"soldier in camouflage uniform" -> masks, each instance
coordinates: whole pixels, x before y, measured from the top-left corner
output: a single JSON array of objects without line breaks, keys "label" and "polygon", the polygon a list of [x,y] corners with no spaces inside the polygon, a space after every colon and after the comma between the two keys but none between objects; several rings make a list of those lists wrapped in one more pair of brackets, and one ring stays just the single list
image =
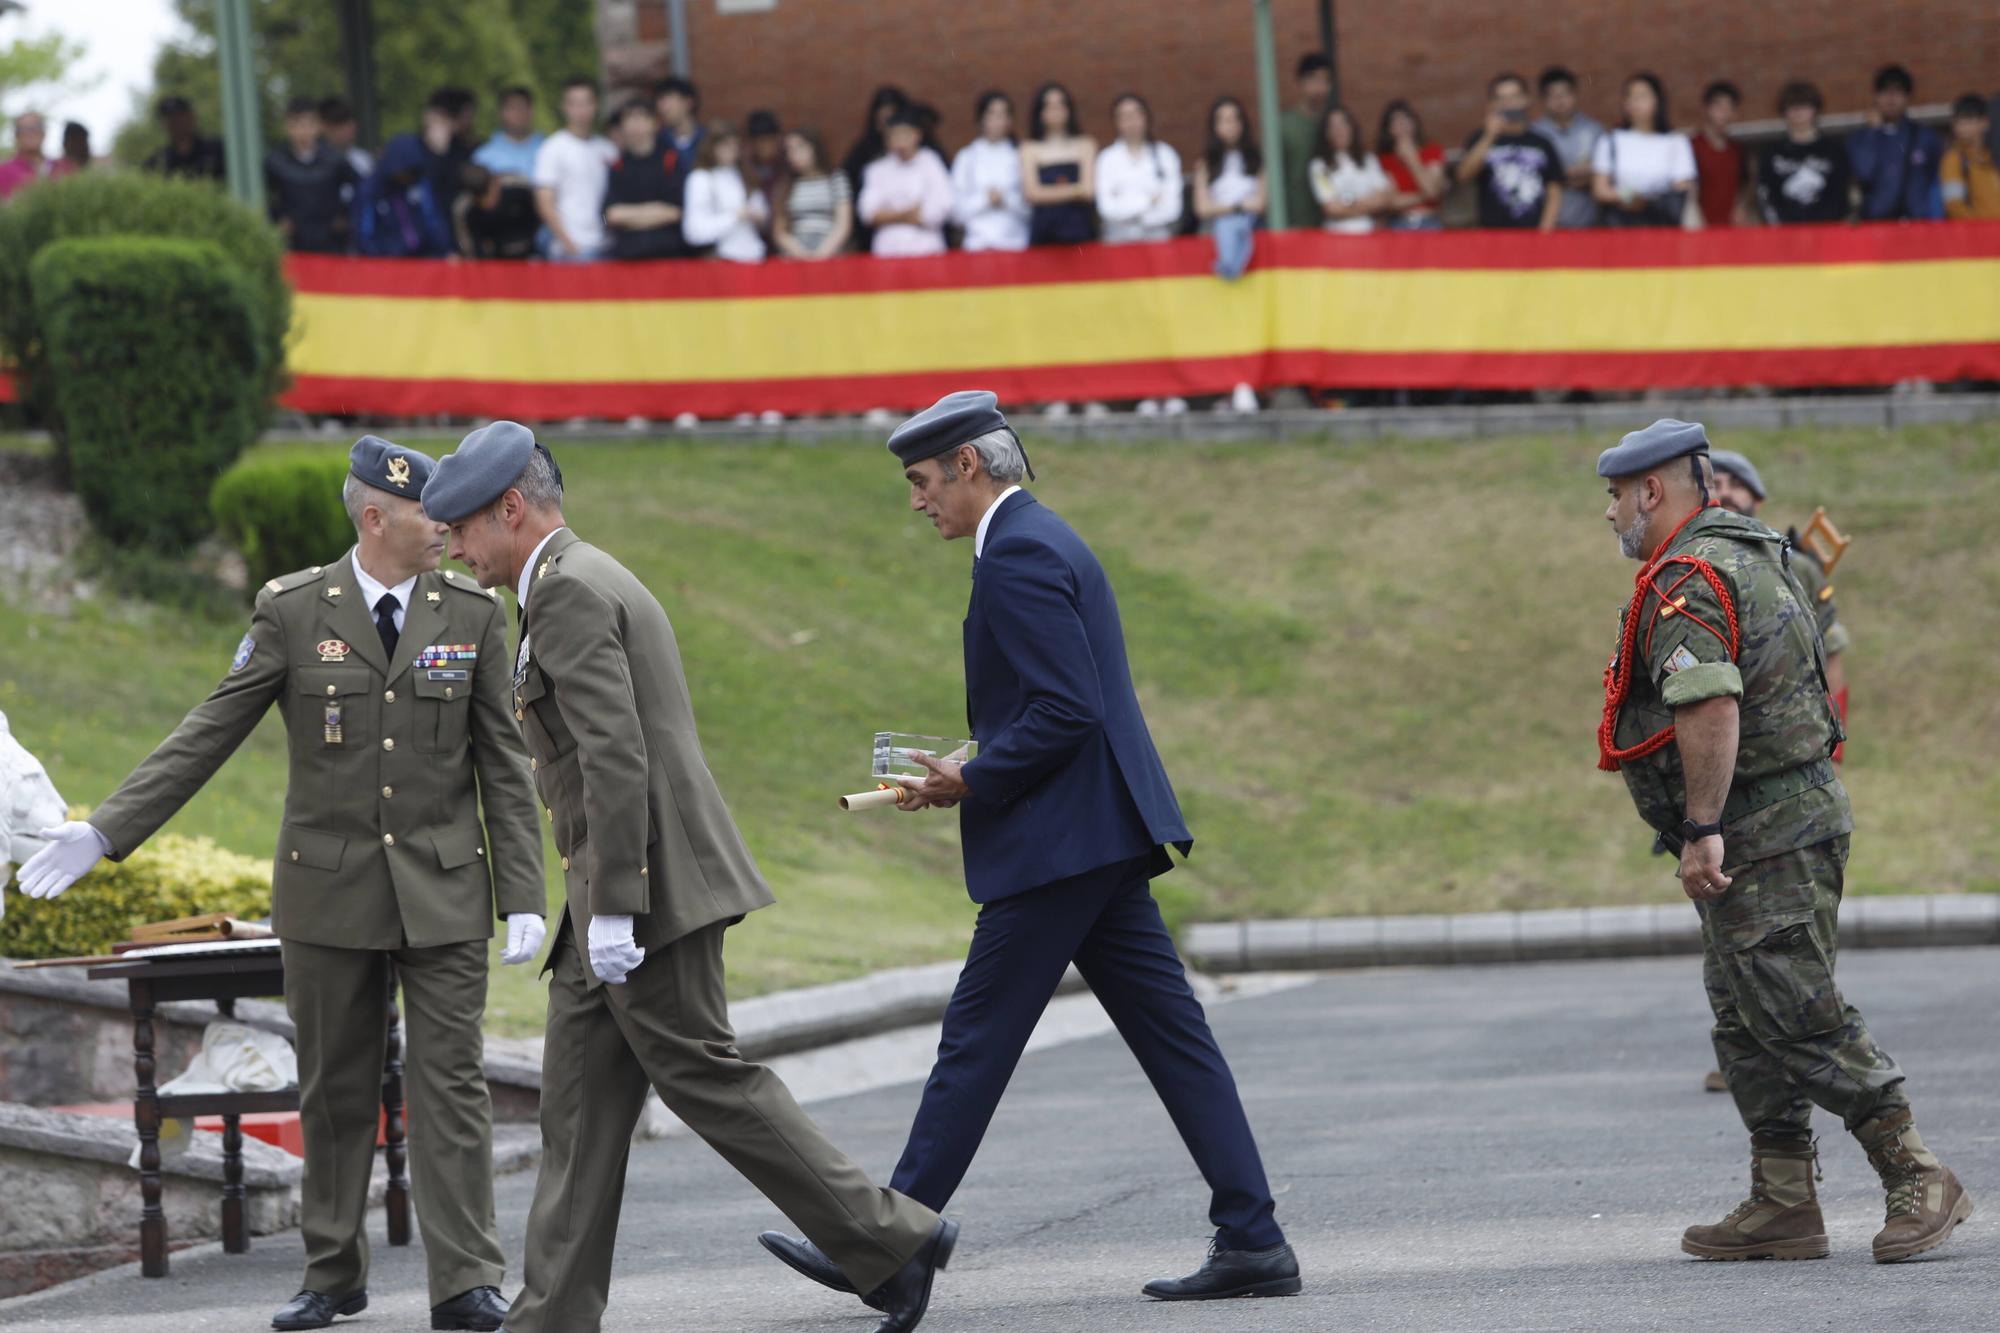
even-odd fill
[{"label": "soldier in camouflage uniform", "polygon": [[1641,816],[1679,854],[1681,883],[1703,920],[1705,985],[1715,1017],[1713,1040],[1723,1073],[1752,1139],[1751,1195],[1719,1223],[1688,1228],[1681,1248],[1701,1258],[1824,1258],[1829,1248],[1814,1188],[1813,1103],[1835,1112],[1861,1143],[1887,1191],[1887,1217],[1872,1246],[1877,1262],[1895,1262],[1936,1247],[1973,1211],[1970,1199],[1915,1131],[1900,1072],[1835,986],[1836,924],[1852,822],[1848,797],[1829,760],[1843,733],[1828,695],[1821,638],[1779,535],[1714,503],[1707,436],[1699,424],[1666,420],[1628,436],[1598,459],[1612,499],[1606,511],[1624,554],[1643,563],[1606,678],[1606,703],[1599,731],[1600,767],[1622,772]]},{"label": "soldier in camouflage uniform", "polygon": [[[1806,604],[1813,608],[1822,640],[1828,687],[1844,731],[1847,724],[1847,689],[1843,655],[1850,642],[1849,632],[1839,618],[1833,588],[1818,556],[1809,548],[1800,545],[1796,527],[1785,534],[1791,545],[1791,571],[1806,596]],[[1746,456],[1733,450],[1711,449],[1710,460],[1714,477],[1714,497],[1724,508],[1754,519],[1768,495],[1756,467]],[[1706,1074],[1702,1087],[1712,1093],[1726,1092],[1729,1084],[1718,1069]],[[1831,757],[1837,765],[1843,758],[1844,740]],[[1665,849],[1656,843],[1656,852]]]},{"label": "soldier in camouflage uniform", "polygon": [[[1828,573],[1815,551],[1801,544],[1797,528],[1787,531],[1793,553],[1791,568],[1815,613],[1824,645],[1828,686],[1844,729],[1848,718],[1848,688],[1843,658],[1852,638],[1840,619]],[[1755,466],[1741,453],[1717,449],[1710,456],[1715,478],[1715,497],[1725,508],[1756,519],[1767,492]],[[1838,764],[1842,756],[1837,749],[1833,759]]]}]

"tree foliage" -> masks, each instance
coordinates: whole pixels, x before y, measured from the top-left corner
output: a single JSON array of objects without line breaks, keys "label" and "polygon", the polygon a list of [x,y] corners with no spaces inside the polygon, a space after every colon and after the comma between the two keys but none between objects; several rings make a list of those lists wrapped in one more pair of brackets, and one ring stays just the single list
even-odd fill
[{"label": "tree foliage", "polygon": [[[439,86],[461,86],[477,94],[482,131],[494,123],[498,90],[519,83],[536,91],[538,116],[547,127],[555,125],[556,94],[563,79],[575,73],[596,74],[598,62],[590,5],[576,0],[456,0],[443,6],[432,0],[373,0],[377,91],[382,135],[416,128],[425,98]],[[346,95],[338,5],[325,0],[262,0],[251,8],[255,62],[261,89],[265,137],[273,142],[280,132],[283,103],[294,96]],[[154,63],[154,88],[146,106],[117,136],[116,156],[137,163],[163,142],[163,133],[150,114],[150,101],[171,94],[188,97],[206,133],[221,132],[220,76],[215,57],[216,8],[214,0],[174,0],[193,37],[187,42],[164,47]]]},{"label": "tree foliage", "polygon": [[[21,38],[0,46],[0,114],[8,118],[30,109],[40,109],[36,99],[48,99],[73,86],[70,76],[76,63],[84,54],[84,47],[56,32],[40,37]],[[59,134],[60,124],[55,122],[49,128]]]}]

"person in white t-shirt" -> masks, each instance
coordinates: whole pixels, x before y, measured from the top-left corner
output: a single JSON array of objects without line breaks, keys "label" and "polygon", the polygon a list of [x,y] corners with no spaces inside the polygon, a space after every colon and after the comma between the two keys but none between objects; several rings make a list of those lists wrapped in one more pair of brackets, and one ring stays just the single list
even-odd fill
[{"label": "person in white t-shirt", "polygon": [[1698,173],[1691,143],[1685,135],[1669,132],[1665,95],[1658,77],[1643,71],[1627,79],[1623,92],[1624,117],[1619,128],[1600,137],[1592,152],[1593,196],[1602,206],[1601,224],[1614,227],[1682,227],[1697,231],[1704,223],[1694,199]]},{"label": "person in white t-shirt", "polygon": [[1393,204],[1394,188],[1375,155],[1364,148],[1356,122],[1344,106],[1333,105],[1324,114],[1309,171],[1311,186],[1328,232],[1360,235],[1376,229],[1377,217]]},{"label": "person in white t-shirt", "polygon": [[957,154],[951,169],[954,201],[953,216],[964,231],[962,247],[967,252],[987,250],[1020,251],[1028,247],[1029,207],[1023,195],[1020,152],[1013,133],[1014,109],[1010,98],[1003,92],[989,91],[980,96],[975,116],[981,135]]},{"label": "person in white t-shirt", "polygon": [[762,191],[751,191],[741,168],[742,144],[734,128],[726,122],[713,122],[703,130],[697,152],[697,166],[686,179],[682,233],[691,246],[714,246],[714,257],[739,263],[758,263],[767,256],[761,230],[770,210]]},{"label": "person in white t-shirt", "polygon": [[548,257],[559,262],[591,261],[604,255],[607,241],[602,212],[611,166],[618,156],[616,146],[597,132],[598,97],[594,83],[576,77],[564,83],[559,101],[565,128],[549,135],[535,154],[533,179],[537,209],[550,235]]},{"label": "person in white t-shirt", "polygon": [[1094,173],[1097,210],[1101,223],[1101,239],[1110,244],[1171,238],[1182,213],[1183,177],[1181,162],[1174,148],[1153,138],[1150,108],[1136,93],[1124,93],[1113,102],[1112,111],[1117,138],[1098,153]]},{"label": "person in white t-shirt", "polygon": [[1266,185],[1261,157],[1246,109],[1236,97],[1224,95],[1211,106],[1208,121],[1208,137],[1203,156],[1196,161],[1194,179],[1194,210],[1204,230],[1213,236],[1217,254],[1214,270],[1223,279],[1234,281],[1247,269],[1254,250],[1254,231],[1266,207]]}]

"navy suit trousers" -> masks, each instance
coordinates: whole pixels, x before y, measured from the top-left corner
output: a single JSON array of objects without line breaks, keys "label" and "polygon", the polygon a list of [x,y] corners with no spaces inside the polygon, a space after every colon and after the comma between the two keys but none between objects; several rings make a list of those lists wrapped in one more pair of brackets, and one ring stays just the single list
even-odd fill
[{"label": "navy suit trousers", "polygon": [[891,1187],[941,1213],[965,1175],[1034,1028],[1072,960],[1096,994],[1157,1092],[1211,1191],[1210,1217],[1226,1249],[1260,1249],[1282,1243],[1269,1184],[1232,1075],[1217,1045],[1149,889],[1158,851],[983,905],[965,966],[946,1012],[938,1055]]}]

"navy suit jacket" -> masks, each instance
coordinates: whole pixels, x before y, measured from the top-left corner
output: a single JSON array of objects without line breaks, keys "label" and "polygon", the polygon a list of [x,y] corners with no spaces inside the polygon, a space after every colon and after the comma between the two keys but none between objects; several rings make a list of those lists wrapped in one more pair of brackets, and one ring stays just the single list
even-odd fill
[{"label": "navy suit jacket", "polygon": [[1193,842],[1135,696],[1115,597],[1098,559],[1070,526],[1024,491],[1007,498],[990,519],[982,556],[975,561],[964,639],[968,721],[980,750],[961,775],[974,794],[959,805],[968,893],[976,903],[990,902],[1174,845],[1186,856]]}]

